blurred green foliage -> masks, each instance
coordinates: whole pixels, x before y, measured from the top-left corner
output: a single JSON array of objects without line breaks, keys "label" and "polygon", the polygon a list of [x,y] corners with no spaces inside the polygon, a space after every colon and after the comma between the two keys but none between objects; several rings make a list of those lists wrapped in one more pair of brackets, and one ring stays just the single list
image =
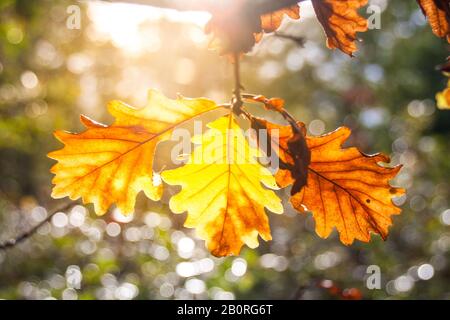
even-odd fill
[{"label": "blurred green foliage", "polygon": [[[449,185],[450,113],[436,110],[433,95],[445,86],[445,80],[434,67],[446,59],[446,44],[434,36],[414,1],[380,1],[371,1],[382,8],[382,28],[364,33],[356,59],[326,49],[321,27],[306,8],[300,21],[285,23],[284,32],[304,36],[307,41],[304,49],[284,39],[267,36],[251,55],[243,59],[243,82],[248,92],[285,98],[290,112],[307,124],[311,134],[322,134],[342,125],[352,128],[351,144],[368,153],[381,152],[391,154],[393,163],[405,165],[395,183],[408,189],[407,197],[398,200],[405,211],[396,217],[387,242],[375,236],[370,244],[356,243],[349,247],[340,244],[336,234],[324,241],[314,233],[314,222],[309,215],[298,215],[287,203],[286,215],[271,217],[273,240],[254,250],[244,249],[240,257],[217,259],[211,256],[191,231],[182,227],[184,215],[175,216],[167,209],[167,202],[155,203],[140,197],[133,221],[126,221],[115,211],[103,217],[96,217],[89,207],[78,206],[57,215],[30,239],[8,251],[0,252],[0,299],[171,299],[178,298],[239,299],[340,299],[352,288],[357,288],[365,299],[450,299],[450,222]],[[66,1],[0,0],[0,241],[11,238],[41,221],[58,202],[50,199],[52,162],[45,154],[61,146],[51,135],[54,129],[81,130],[77,116],[82,113],[104,122],[111,121],[104,107],[109,100],[118,98],[136,106],[144,105],[147,88],[156,87],[172,98],[178,91],[189,97],[205,96],[224,103],[229,99],[232,86],[231,68],[226,60],[207,50],[208,39],[203,35],[201,26],[205,16],[192,14],[187,18],[173,12]],[[381,290],[369,290],[366,286],[366,267],[377,264],[383,273]],[[67,7],[74,4],[81,7],[81,30],[66,28]],[[282,121],[271,113],[272,121]],[[281,191],[286,199],[289,191]]]}]

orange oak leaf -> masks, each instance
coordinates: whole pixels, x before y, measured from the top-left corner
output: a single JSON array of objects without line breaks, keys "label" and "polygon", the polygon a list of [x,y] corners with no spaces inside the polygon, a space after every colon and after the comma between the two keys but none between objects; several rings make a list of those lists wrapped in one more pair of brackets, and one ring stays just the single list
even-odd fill
[{"label": "orange oak leaf", "polygon": [[[441,38],[446,38],[450,44],[450,0],[417,0],[418,3],[423,13],[427,18],[434,34]],[[450,89],[448,87],[442,91],[436,94],[436,99],[438,108],[443,109],[450,109]],[[448,57],[447,62],[442,66],[440,68],[446,76],[449,76],[450,65]]]},{"label": "orange oak leaf", "polygon": [[434,34],[441,38],[446,38],[450,42],[450,0],[417,0],[418,3],[422,11],[427,18]]},{"label": "orange oak leaf", "polygon": [[366,242],[370,241],[370,231],[379,234],[382,238],[386,239],[389,227],[392,223],[390,215],[401,213],[401,209],[394,205],[391,198],[400,196],[404,194],[404,190],[390,186],[389,181],[393,179],[401,169],[400,165],[392,168],[379,165],[380,162],[389,163],[389,158],[383,154],[365,155],[356,148],[350,148],[342,149],[341,146],[351,134],[351,130],[343,126],[330,134],[318,137],[308,137],[307,142],[311,152],[311,163],[309,168],[307,185],[290,199],[293,207],[301,211],[306,208],[312,212],[316,222],[316,233],[326,239],[335,226],[337,228],[342,243],[349,245],[356,239]]},{"label": "orange oak leaf", "polygon": [[368,28],[367,20],[358,14],[358,9],[367,4],[368,0],[313,0],[312,2],[317,18],[322,25],[327,37],[327,46],[331,49],[339,49],[352,57],[357,48],[355,41],[357,40],[356,35],[357,32],[365,32]]},{"label": "orange oak leaf", "polygon": [[[402,166],[386,167],[378,163],[389,163],[389,158],[383,154],[367,155],[362,153],[356,148],[340,148],[351,134],[351,130],[343,126],[332,133],[317,137],[306,137],[307,145],[311,153],[311,162],[308,167],[308,173],[306,185],[291,197],[291,202],[294,208],[301,212],[311,211],[315,220],[317,234],[323,238],[327,238],[335,226],[340,234],[340,241],[348,246],[356,239],[366,242],[370,241],[370,232],[379,234],[382,238],[386,239],[389,227],[392,223],[390,215],[401,213],[401,209],[393,205],[392,198],[403,195],[405,191],[403,189],[390,186],[389,181],[396,176]],[[279,170],[275,176],[280,187],[285,187],[296,182],[293,173],[287,170]],[[280,135],[280,145],[282,145],[292,137],[292,130],[290,126],[281,126],[274,124],[268,124],[267,128],[278,128]],[[279,159],[290,159],[282,151]]]},{"label": "orange oak leaf", "polygon": [[59,162],[52,167],[51,172],[55,174],[53,181],[54,186],[52,196],[57,199],[68,196],[73,200],[81,198],[84,203],[93,203],[97,214],[102,216],[112,204],[116,204],[123,214],[133,213],[136,195],[142,190],[151,200],[159,200],[162,192],[161,186],[153,172],[153,159],[158,142],[168,139],[173,128],[199,115],[217,108],[215,103],[206,99],[189,99],[181,97],[175,100],[168,99],[160,93],[150,89],[147,104],[143,109],[136,109],[118,101],[111,101],[108,106],[108,111],[115,119],[114,123],[108,126],[96,122],[82,115],[81,122],[87,127],[84,132],[76,134],[63,131],[56,131],[54,136],[65,145],[62,149],[49,153],[49,157]]}]

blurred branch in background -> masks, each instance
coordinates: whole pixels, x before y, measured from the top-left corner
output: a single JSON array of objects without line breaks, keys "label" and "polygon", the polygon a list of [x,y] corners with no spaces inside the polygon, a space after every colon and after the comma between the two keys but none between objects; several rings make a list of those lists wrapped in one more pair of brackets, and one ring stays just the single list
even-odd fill
[{"label": "blurred branch in background", "polygon": [[39,229],[41,227],[46,223],[49,222],[56,213],[67,210],[77,204],[77,202],[73,202],[71,201],[67,203],[50,212],[45,219],[27,231],[21,234],[14,238],[5,241],[0,243],[0,251],[2,251],[13,247],[19,244],[35,234]]}]

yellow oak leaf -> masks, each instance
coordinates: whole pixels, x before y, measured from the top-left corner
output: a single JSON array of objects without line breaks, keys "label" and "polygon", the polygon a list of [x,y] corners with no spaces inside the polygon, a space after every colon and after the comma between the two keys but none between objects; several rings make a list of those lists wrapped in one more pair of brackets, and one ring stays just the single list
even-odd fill
[{"label": "yellow oak leaf", "polygon": [[[437,107],[440,109],[445,110],[450,110],[450,79],[447,83],[447,87],[442,91],[437,93],[436,96]],[[439,68],[445,76],[449,78],[450,76],[450,56],[445,63],[439,67]]]},{"label": "yellow oak leaf", "polygon": [[448,81],[447,88],[445,89],[441,92],[437,93],[436,98],[438,108],[444,110],[449,110],[450,108],[450,81]]},{"label": "yellow oak leaf", "polygon": [[231,113],[208,124],[209,130],[202,136],[195,136],[192,142],[200,144],[193,152],[189,160],[184,166],[171,170],[164,171],[161,175],[163,180],[170,185],[181,185],[182,190],[170,199],[170,208],[175,213],[188,212],[185,227],[196,228],[197,235],[205,240],[209,249],[213,255],[218,256],[238,255],[243,244],[253,248],[258,246],[258,234],[266,241],[271,240],[269,223],[264,208],[276,213],[283,213],[283,207],[280,200],[274,191],[264,188],[261,183],[271,189],[278,189],[275,179],[269,170],[257,161],[257,157],[261,156],[259,149],[250,145]]},{"label": "yellow oak leaf", "polygon": [[175,100],[169,99],[155,90],[150,90],[147,104],[144,108],[136,109],[120,101],[113,101],[108,104],[108,112],[116,118],[113,124],[109,126],[98,123],[82,115],[81,120],[87,129],[83,132],[76,134],[63,131],[56,131],[54,136],[65,145],[62,149],[49,153],[49,157],[58,161],[50,171],[56,175],[52,181],[54,185],[52,197],[61,198],[68,196],[73,200],[80,198],[86,203],[93,203],[97,214],[101,215],[105,213],[111,205],[116,204],[123,214],[129,214],[134,211],[135,199],[138,193],[142,190],[151,200],[159,200],[162,192],[162,184],[156,180],[153,171],[153,159],[158,142],[169,139],[172,131],[176,126],[188,121],[197,116],[217,108],[215,103],[206,99],[191,99],[179,97]]}]

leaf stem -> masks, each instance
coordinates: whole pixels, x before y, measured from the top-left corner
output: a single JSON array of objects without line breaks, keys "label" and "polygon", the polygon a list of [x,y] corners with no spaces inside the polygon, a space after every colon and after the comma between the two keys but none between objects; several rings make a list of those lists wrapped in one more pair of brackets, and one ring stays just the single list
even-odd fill
[{"label": "leaf stem", "polygon": [[241,90],[243,87],[241,83],[240,70],[240,57],[239,53],[235,52],[234,54],[233,52],[233,61],[234,83],[234,87],[232,103],[232,110],[238,117],[242,112],[243,101],[242,99]]},{"label": "leaf stem", "polygon": [[[285,109],[284,108],[280,109],[276,108],[270,108],[270,107],[267,109],[280,113],[285,120],[290,124],[294,131],[299,133],[303,131],[302,130],[298,124],[297,120]],[[263,103],[267,106],[271,106],[269,105],[271,104],[258,100],[258,95],[246,93],[242,93],[241,95],[242,99],[250,101],[250,102]]]}]

